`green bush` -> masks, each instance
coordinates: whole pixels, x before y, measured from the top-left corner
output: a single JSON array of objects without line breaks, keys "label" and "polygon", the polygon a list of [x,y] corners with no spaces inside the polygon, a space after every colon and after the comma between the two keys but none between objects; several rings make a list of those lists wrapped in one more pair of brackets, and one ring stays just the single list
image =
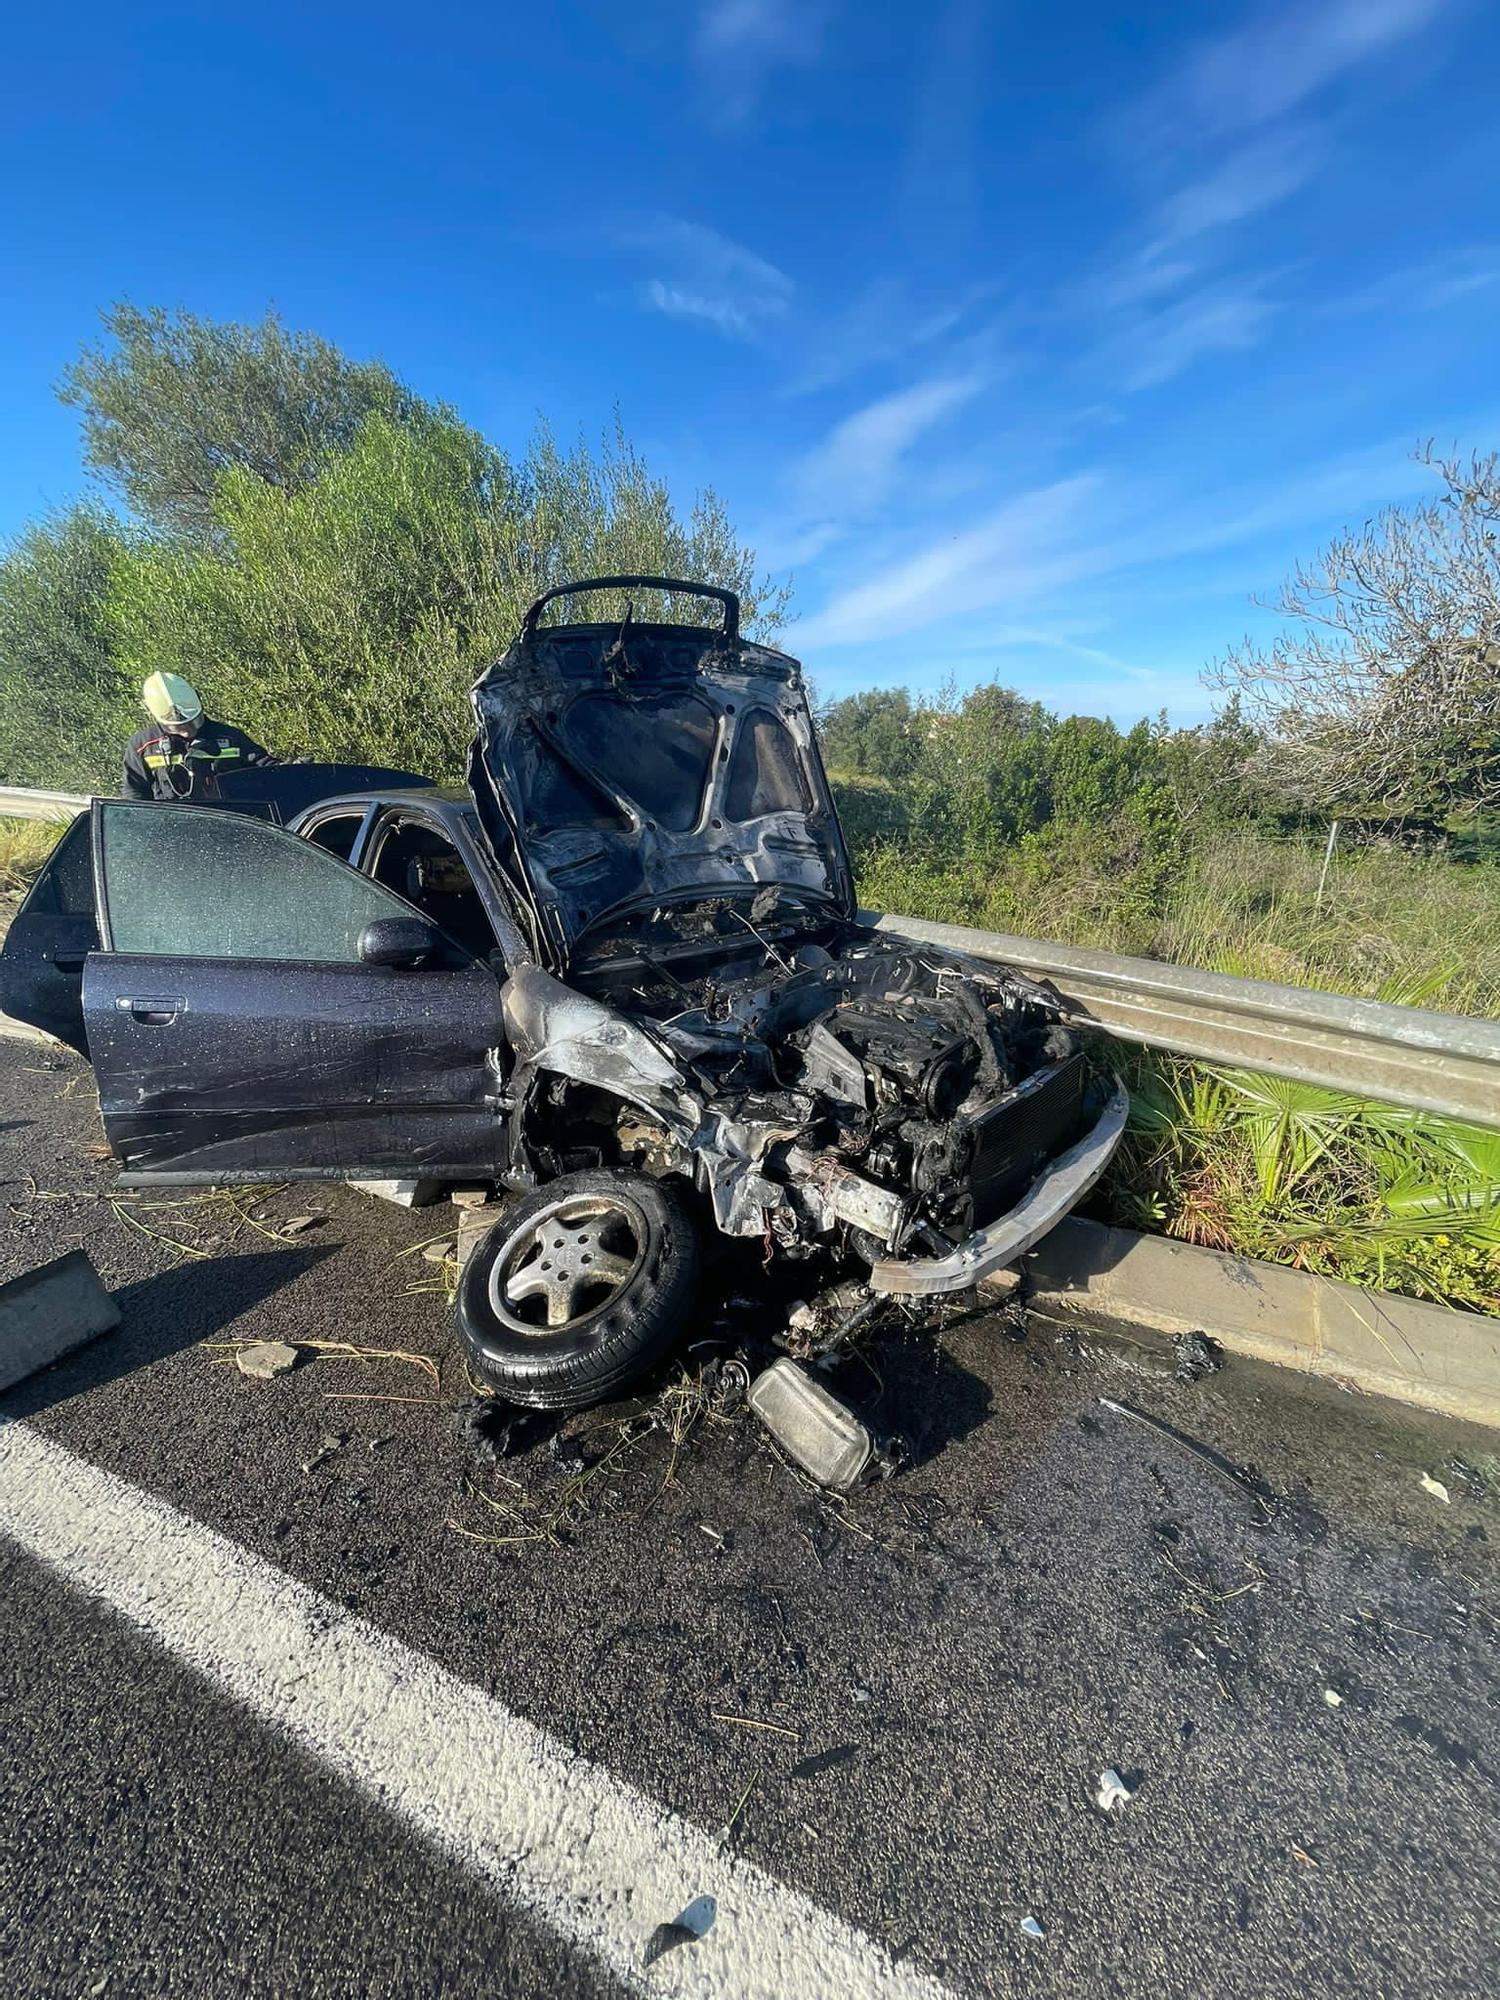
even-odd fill
[{"label": "green bush", "polygon": [[[383,761],[445,779],[459,776],[472,728],[468,694],[478,670],[504,650],[530,601],[558,580],[591,573],[653,571],[694,576],[740,590],[747,621],[774,627],[781,604],[756,584],[751,557],[736,544],[716,500],[705,495],[687,524],[677,517],[668,493],[617,431],[598,454],[559,451],[544,431],[517,463],[449,416],[428,413],[399,422],[378,414],[367,419],[349,449],[329,456],[319,477],[292,490],[239,467],[222,474],[214,501],[217,536],[200,543],[141,537],[118,548],[107,599],[116,659],[133,679],[167,666],[198,684],[211,710],[243,725],[279,754]],[[622,614],[616,593],[598,604],[598,615]]]},{"label": "green bush", "polygon": [[0,781],[46,788],[118,788],[123,745],[137,725],[138,683],[116,657],[112,645],[107,600],[113,565],[123,546],[120,530],[101,509],[82,506],[27,528],[0,561]]}]

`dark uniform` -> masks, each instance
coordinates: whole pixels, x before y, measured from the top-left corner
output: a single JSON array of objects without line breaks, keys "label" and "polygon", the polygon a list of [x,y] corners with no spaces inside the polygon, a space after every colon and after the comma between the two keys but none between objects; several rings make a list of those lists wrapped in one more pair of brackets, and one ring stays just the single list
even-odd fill
[{"label": "dark uniform", "polygon": [[164,801],[204,800],[218,797],[220,774],[272,763],[268,752],[235,726],[204,718],[193,736],[174,736],[155,722],[134,736],[125,752],[123,792],[126,797]]}]

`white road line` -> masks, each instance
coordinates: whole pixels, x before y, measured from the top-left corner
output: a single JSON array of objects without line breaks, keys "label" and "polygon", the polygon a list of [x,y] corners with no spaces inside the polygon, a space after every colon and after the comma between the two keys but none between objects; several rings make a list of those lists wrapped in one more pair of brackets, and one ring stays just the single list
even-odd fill
[{"label": "white road line", "polygon": [[[17,1422],[0,1423],[0,1529],[68,1582],[102,1600],[183,1662],[481,1877],[502,1897],[639,1991],[721,2000],[943,2000],[947,1989],[890,1958],[867,1937],[721,1847],[714,1837],[675,1816],[472,1686],[223,1537]],[[717,1919],[703,1940],[673,1950],[645,1975],[640,1957],[651,1932],[704,1893],[717,1899]]]}]

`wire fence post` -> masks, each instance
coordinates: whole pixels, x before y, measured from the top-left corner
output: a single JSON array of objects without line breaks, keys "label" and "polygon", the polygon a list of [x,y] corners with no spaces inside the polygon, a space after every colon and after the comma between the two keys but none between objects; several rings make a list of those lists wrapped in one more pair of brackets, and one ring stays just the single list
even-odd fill
[{"label": "wire fence post", "polygon": [[1315,913],[1321,913],[1326,884],[1337,841],[1340,822],[1336,817],[1330,825],[1315,903]]}]

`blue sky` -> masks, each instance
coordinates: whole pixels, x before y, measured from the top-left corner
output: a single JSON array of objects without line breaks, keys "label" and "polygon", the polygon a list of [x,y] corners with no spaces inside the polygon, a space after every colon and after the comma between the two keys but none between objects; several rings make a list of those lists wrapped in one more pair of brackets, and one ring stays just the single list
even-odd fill
[{"label": "blue sky", "polygon": [[822,690],[1001,678],[1066,710],[1205,713],[1200,667],[1263,618],[1250,602],[1337,527],[1426,490],[1408,455],[1419,438],[1500,447],[1500,173],[1493,136],[1500,10],[1487,0],[1313,0],[1252,6],[931,0],[923,6],[832,0],[640,0],[636,5],[184,6],[140,3],[13,11],[0,64],[1,257],[8,307],[0,321],[0,534],[81,489],[75,423],[50,386],[112,297],[256,318],[267,306],[395,369],[511,445],[544,413],[562,433],[602,431],[614,408],[683,501],[713,483],[768,566],[794,575],[798,621],[789,635]]}]

